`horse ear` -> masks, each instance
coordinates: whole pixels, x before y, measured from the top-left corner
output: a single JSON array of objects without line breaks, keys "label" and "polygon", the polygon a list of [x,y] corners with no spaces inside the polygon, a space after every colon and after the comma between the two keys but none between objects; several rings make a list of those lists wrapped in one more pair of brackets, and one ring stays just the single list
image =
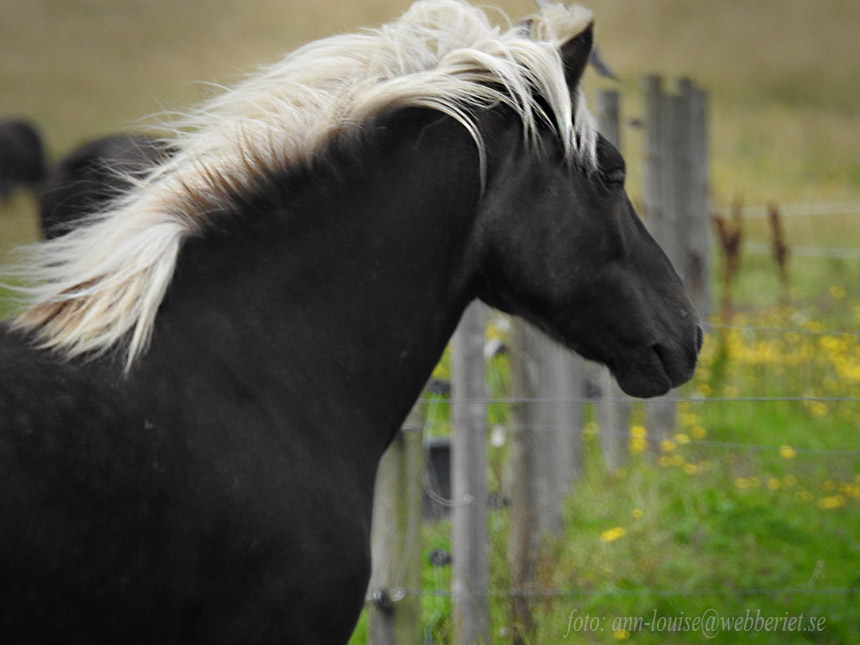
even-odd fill
[{"label": "horse ear", "polygon": [[584,30],[561,46],[560,51],[564,67],[566,80],[568,87],[573,88],[577,87],[590,58],[594,39],[594,25],[593,21],[586,26]]}]

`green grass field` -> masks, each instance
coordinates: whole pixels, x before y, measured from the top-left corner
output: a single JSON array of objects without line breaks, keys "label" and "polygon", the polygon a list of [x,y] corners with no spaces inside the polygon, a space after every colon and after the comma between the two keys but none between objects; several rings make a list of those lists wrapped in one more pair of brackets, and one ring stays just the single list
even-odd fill
[{"label": "green grass field", "polygon": [[[700,628],[674,631],[628,621],[715,616],[728,620],[747,617],[823,619],[821,632],[724,627],[714,642],[787,643],[854,643],[860,630],[857,596],[860,591],[860,444],[857,432],[860,422],[860,339],[854,330],[860,325],[860,307],[851,307],[852,322],[843,326],[827,312],[840,312],[847,295],[835,272],[827,277],[826,296],[807,299],[794,292],[794,307],[743,307],[728,328],[715,320],[693,382],[681,390],[676,433],[667,440],[652,443],[640,412],[634,411],[627,466],[610,473],[604,468],[596,424],[588,423],[582,432],[585,444],[585,471],[566,503],[564,535],[548,538],[540,563],[534,607],[537,628],[524,642],[539,644],[574,642],[701,643],[710,640]],[[490,511],[492,643],[507,643],[515,629],[506,556],[509,517],[505,510]],[[424,578],[424,629],[433,644],[452,642],[451,598],[436,595],[449,589],[451,568],[436,569],[427,563]],[[450,523],[443,521],[425,528],[423,552],[450,548]],[[503,491],[505,448],[490,448],[490,490]],[[506,360],[493,359],[487,380],[496,387],[490,396],[505,397]],[[595,618],[597,630],[584,629],[565,640],[570,614]],[[435,432],[446,432],[445,402],[438,402],[432,419]],[[490,425],[507,422],[508,409],[494,404]],[[799,322],[798,311],[821,315]],[[361,630],[351,642],[367,642]],[[753,278],[759,269],[749,266],[747,274]]]},{"label": "green grass field", "polygon": [[[648,451],[648,428],[639,422],[632,430],[629,465],[614,473],[603,469],[593,424],[586,427],[586,471],[567,504],[568,531],[548,545],[541,566],[541,586],[549,592],[536,603],[537,630],[528,641],[539,645],[571,642],[702,643],[854,643],[860,638],[860,349],[860,260],[792,255],[787,288],[781,284],[775,264],[767,255],[745,252],[734,296],[735,318],[714,322],[695,381],[684,389],[676,437]],[[640,115],[639,83],[642,74],[687,75],[709,91],[712,198],[716,207],[740,198],[747,204],[860,202],[860,3],[853,1],[600,0],[593,3],[601,52],[619,75],[625,121]],[[197,81],[225,83],[309,40],[391,19],[408,7],[408,0],[352,3],[216,0],[5,0],[0,3],[0,115],[27,115],[40,124],[54,158],[87,137],[138,126],[148,114],[194,102],[211,91]],[[653,631],[642,625],[615,623],[615,617],[700,617],[710,610],[722,616],[824,617],[824,630],[800,632],[727,631],[710,640],[699,631]],[[789,245],[860,250],[860,209],[841,215],[808,215],[784,219]],[[509,642],[513,629],[505,561],[506,511],[492,512],[492,574],[493,642]],[[0,209],[0,259],[14,244],[35,239],[34,202],[20,193]],[[416,642],[449,643],[452,629],[449,598],[428,593],[424,600],[424,624],[416,627]],[[627,124],[622,132],[634,198],[639,191],[641,132]],[[423,549],[450,548],[445,521],[425,528]],[[451,569],[426,566],[424,589],[447,590]],[[770,243],[764,218],[745,221],[745,242]],[[599,630],[579,630],[565,639],[571,615],[598,617]],[[499,2],[514,19],[534,9],[532,2]],[[491,454],[491,480],[497,485],[504,450]],[[499,363],[489,377],[501,388],[506,366]],[[722,293],[717,252],[713,280],[714,295]],[[591,77],[590,91],[614,84]],[[363,623],[352,642],[365,643]],[[493,411],[502,423],[507,411]]]}]

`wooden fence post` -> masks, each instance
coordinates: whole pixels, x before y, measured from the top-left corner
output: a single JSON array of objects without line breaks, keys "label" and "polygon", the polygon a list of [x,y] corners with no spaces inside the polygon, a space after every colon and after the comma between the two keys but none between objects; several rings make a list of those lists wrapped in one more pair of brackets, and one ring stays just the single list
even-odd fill
[{"label": "wooden fence post", "polygon": [[[511,407],[511,433],[509,463],[511,479],[510,533],[508,547],[508,561],[513,589],[520,591],[526,590],[537,582],[537,567],[543,536],[562,533],[564,499],[572,483],[580,474],[582,403],[577,400],[583,389],[583,363],[523,320],[515,320],[512,325],[510,339],[510,395],[516,401]],[[530,599],[525,594],[516,594],[512,600],[515,629],[513,643],[523,643],[533,628]]]},{"label": "wooden fence post", "polygon": [[680,81],[679,88],[689,118],[687,148],[689,166],[688,177],[689,185],[686,208],[690,219],[688,228],[687,249],[682,275],[690,295],[702,319],[706,321],[711,312],[711,297],[709,281],[711,262],[712,234],[709,177],[707,124],[708,114],[706,93],[686,78]]},{"label": "wooden fence post", "polygon": [[556,449],[560,464],[560,483],[562,494],[561,500],[563,504],[565,494],[569,492],[573,484],[582,477],[583,453],[582,431],[584,424],[584,406],[581,398],[585,390],[585,382],[584,359],[564,349],[555,347],[548,357],[548,371],[551,376],[546,386],[546,396],[554,401],[550,407],[550,424],[557,437]]},{"label": "wooden fence post", "polygon": [[[508,565],[513,590],[522,590],[535,581],[536,575],[540,533],[538,522],[540,501],[536,481],[540,467],[537,447],[533,443],[536,439],[532,426],[536,424],[536,404],[527,400],[536,398],[538,364],[529,350],[533,340],[530,336],[535,332],[527,328],[527,324],[520,320],[513,320],[509,337],[510,355],[509,396],[516,401],[510,405],[510,448],[508,462],[510,481],[510,528],[507,550]],[[529,597],[514,594],[511,599],[513,619],[513,645],[521,645],[524,637],[531,633],[534,627]]]},{"label": "wooden fence post", "polygon": [[[707,175],[706,109],[704,93],[687,80],[679,82],[680,95],[667,95],[662,91],[660,77],[646,76],[644,82],[646,116],[645,182],[644,186],[646,223],[657,241],[661,245],[686,284],[690,296],[702,316],[707,316],[710,308],[708,282],[710,239]],[[648,403],[646,424],[654,449],[660,441],[673,435],[676,422],[676,406],[670,396],[658,398]]]},{"label": "wooden fence post", "polygon": [[424,404],[419,401],[413,408],[402,428],[382,458],[377,472],[371,535],[371,546],[373,567],[369,590],[370,602],[368,618],[369,645],[412,645],[420,636],[421,597],[413,591],[421,588],[421,545],[420,540],[422,517],[423,464],[422,432],[425,419]]},{"label": "wooden fence post", "polygon": [[[606,367],[601,366],[597,373],[596,384],[600,392],[596,407],[597,423],[600,429],[600,438],[605,465],[609,471],[614,471],[626,463],[628,454],[630,401],[617,384]],[[620,123],[620,104],[619,93],[614,90],[604,90],[598,93],[597,110],[597,118],[601,134],[620,150],[621,146]]]},{"label": "wooden fence post", "polygon": [[661,172],[663,161],[663,125],[661,118],[660,98],[662,94],[662,79],[655,75],[648,75],[643,78],[645,134],[643,168],[643,215],[648,228],[658,241],[662,238],[663,206],[663,194]]},{"label": "wooden fence post", "polygon": [[629,435],[631,404],[629,399],[617,384],[614,378],[606,367],[600,366],[597,376],[597,384],[600,391],[600,396],[596,403],[596,419],[600,434],[601,446],[605,465],[608,471],[613,472],[622,467],[627,463],[629,452]]},{"label": "wooden fence post", "polygon": [[597,118],[600,134],[612,143],[617,149],[621,150],[620,123],[620,96],[618,91],[614,90],[602,90],[598,93],[597,100]]},{"label": "wooden fence post", "polygon": [[[644,78],[646,135],[645,140],[644,191],[646,224],[677,270],[677,240],[673,190],[674,184],[672,173],[672,143],[677,131],[673,123],[673,106],[668,97],[663,91],[661,77],[651,75]],[[662,440],[673,434],[676,420],[676,405],[667,397],[659,397],[648,402],[646,408],[646,425],[653,450],[657,450]]]},{"label": "wooden fence post", "polygon": [[490,642],[488,598],[489,581],[487,512],[486,389],[483,348],[486,316],[486,306],[476,302],[467,309],[453,338],[451,374],[452,379],[452,418],[454,429],[451,448],[452,470],[452,586],[454,641],[455,645],[470,645]]},{"label": "wooden fence post", "polygon": [[[657,96],[647,96],[646,102],[649,112],[646,116],[646,128],[656,127],[660,140],[653,141],[650,131],[645,140],[649,144],[655,143],[658,150],[654,153],[646,153],[646,159],[653,160],[648,173],[652,175],[646,186],[658,187],[659,193],[645,201],[656,205],[655,220],[647,222],[654,236],[676,269],[680,272],[681,255],[682,225],[679,211],[683,202],[680,195],[681,183],[678,175],[681,165],[678,156],[684,124],[678,99],[663,92],[660,83],[656,83]],[[656,451],[663,440],[673,436],[676,423],[676,405],[669,394],[649,401],[646,408],[646,425],[652,449]],[[646,87],[653,89],[654,85],[646,81]]]}]

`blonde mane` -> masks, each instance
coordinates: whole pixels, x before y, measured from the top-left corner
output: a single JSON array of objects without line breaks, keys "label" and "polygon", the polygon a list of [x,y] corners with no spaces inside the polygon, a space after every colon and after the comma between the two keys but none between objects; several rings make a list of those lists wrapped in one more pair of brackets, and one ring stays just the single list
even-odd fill
[{"label": "blonde mane", "polygon": [[375,30],[328,38],[304,46],[172,123],[165,143],[177,153],[143,178],[134,178],[134,187],[127,195],[68,234],[30,247],[24,261],[12,272],[26,287],[15,288],[27,301],[12,325],[33,335],[41,345],[70,357],[125,348],[127,367],[146,349],[152,334],[156,314],[169,285],[183,241],[198,233],[264,170],[288,170],[317,157],[334,138],[354,135],[373,118],[393,109],[410,106],[431,108],[455,118],[474,137],[483,165],[484,145],[474,116],[479,110],[506,103],[520,116],[526,138],[534,141],[540,126],[548,122],[557,132],[568,157],[594,167],[597,130],[579,89],[572,102],[558,48],[590,26],[592,14],[583,8],[550,5],[531,18],[528,26],[493,27],[485,13],[458,0],[419,0],[398,20]]}]

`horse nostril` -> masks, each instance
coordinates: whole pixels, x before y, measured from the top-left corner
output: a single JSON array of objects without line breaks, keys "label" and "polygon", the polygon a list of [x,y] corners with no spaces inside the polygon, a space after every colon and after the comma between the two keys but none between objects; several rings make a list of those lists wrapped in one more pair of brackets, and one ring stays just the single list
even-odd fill
[{"label": "horse nostril", "polygon": [[703,328],[701,324],[697,324],[696,329],[697,339],[696,337],[697,343],[697,352],[701,351],[703,345],[704,339],[704,333]]}]

